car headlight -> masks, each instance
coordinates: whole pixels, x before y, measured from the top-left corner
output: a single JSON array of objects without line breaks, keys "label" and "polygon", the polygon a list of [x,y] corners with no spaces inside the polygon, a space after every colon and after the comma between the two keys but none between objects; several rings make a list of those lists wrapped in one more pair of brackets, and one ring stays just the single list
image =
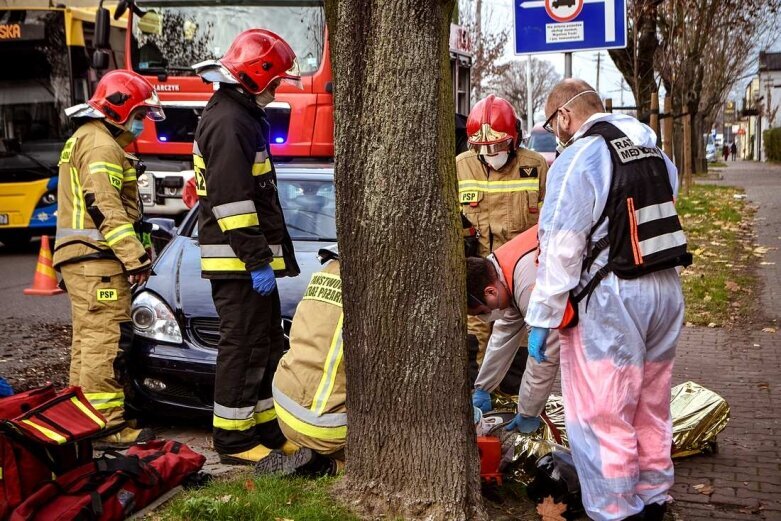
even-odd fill
[{"label": "car headlight", "polygon": [[132,305],[131,314],[135,334],[146,338],[178,344],[182,342],[182,336],[180,328],[170,308],[158,297],[149,291],[145,291],[138,294]]}]

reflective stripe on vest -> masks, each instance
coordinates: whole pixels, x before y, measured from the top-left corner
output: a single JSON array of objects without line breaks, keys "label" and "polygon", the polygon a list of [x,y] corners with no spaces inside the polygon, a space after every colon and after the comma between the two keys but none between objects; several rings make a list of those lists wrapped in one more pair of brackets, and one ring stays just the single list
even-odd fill
[{"label": "reflective stripe on vest", "polygon": [[528,178],[530,179],[508,180],[496,181],[467,179],[458,181],[459,193],[471,191],[480,191],[488,193],[505,193],[523,191],[539,191],[539,178]]},{"label": "reflective stripe on vest", "polygon": [[267,150],[264,150],[256,152],[254,160],[252,167],[252,176],[258,176],[263,175],[268,173],[272,170],[270,161]]},{"label": "reflective stripe on vest", "polygon": [[77,169],[74,167],[70,167],[71,188],[73,203],[72,226],[73,229],[83,229],[85,224],[85,205],[83,193]]},{"label": "reflective stripe on vest", "polygon": [[[230,245],[205,245],[200,245],[201,255],[201,267],[202,271],[213,272],[227,271],[225,272],[246,271],[245,263],[238,258]],[[285,260],[282,255],[282,245],[269,245],[273,255],[270,265],[274,271],[280,271],[286,268]]]},{"label": "reflective stripe on vest", "polygon": [[539,246],[538,235],[538,224],[523,232],[495,250],[493,255],[500,267],[509,291],[511,295],[514,288],[514,273],[517,263],[526,255],[536,250]]},{"label": "reflective stripe on vest", "polygon": [[346,439],[347,431],[347,413],[331,413],[319,415],[297,403],[272,385],[275,409],[280,420],[297,432],[313,438],[327,440],[337,440]]},{"label": "reflective stripe on vest", "polygon": [[343,312],[339,318],[326,359],[322,376],[311,407],[311,411],[318,415],[322,415],[329,399],[333,391],[338,370],[342,360],[343,354]]},{"label": "reflective stripe on vest", "polygon": [[312,275],[310,282],[301,300],[314,300],[342,307],[342,293],[341,288],[342,284],[341,279],[338,275],[323,272],[319,272]]},{"label": "reflective stripe on vest", "polygon": [[213,207],[212,212],[216,218],[219,226],[223,232],[244,227],[257,226],[259,222],[255,205],[252,200],[243,200],[224,204]]},{"label": "reflective stripe on vest", "polygon": [[97,229],[81,229],[61,228],[57,228],[55,238],[57,240],[73,237],[86,237],[96,241],[103,241],[105,240],[102,234]]}]

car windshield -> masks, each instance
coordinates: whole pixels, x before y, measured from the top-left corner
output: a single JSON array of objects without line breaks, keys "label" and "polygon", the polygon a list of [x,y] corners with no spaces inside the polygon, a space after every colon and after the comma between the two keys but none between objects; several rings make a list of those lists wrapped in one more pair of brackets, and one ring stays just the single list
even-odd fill
[{"label": "car windshield", "polygon": [[305,1],[291,1],[281,6],[279,2],[242,2],[237,0],[232,2],[193,2],[190,6],[177,1],[176,6],[166,6],[167,2],[139,2],[139,6],[147,13],[142,17],[134,16],[131,45],[131,53],[134,70],[143,74],[155,74],[159,72],[167,72],[179,75],[193,75],[191,66],[204,60],[217,59],[223,56],[235,37],[242,31],[253,28],[266,28],[278,34],[289,43],[296,55],[302,75],[314,73],[319,67],[323,54],[325,21],[321,2]]},{"label": "car windshield", "polygon": [[529,139],[528,148],[537,152],[555,152],[557,147],[555,136],[549,132],[543,131],[533,131]]},{"label": "car windshield", "polygon": [[[278,186],[279,197],[289,233],[293,241],[307,241],[336,242],[335,201],[335,195],[334,186],[332,181],[286,179],[278,179]],[[194,226],[190,236],[197,238],[198,232],[198,227]]]}]

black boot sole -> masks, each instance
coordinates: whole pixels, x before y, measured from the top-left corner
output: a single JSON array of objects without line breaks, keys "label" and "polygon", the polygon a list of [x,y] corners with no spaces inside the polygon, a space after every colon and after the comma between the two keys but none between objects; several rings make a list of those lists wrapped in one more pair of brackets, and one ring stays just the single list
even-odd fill
[{"label": "black boot sole", "polygon": [[274,451],[266,457],[258,461],[255,466],[254,473],[261,475],[273,475],[289,476],[294,474],[301,468],[312,462],[315,456],[312,450],[308,448],[303,448],[290,455],[287,455],[280,451]]}]

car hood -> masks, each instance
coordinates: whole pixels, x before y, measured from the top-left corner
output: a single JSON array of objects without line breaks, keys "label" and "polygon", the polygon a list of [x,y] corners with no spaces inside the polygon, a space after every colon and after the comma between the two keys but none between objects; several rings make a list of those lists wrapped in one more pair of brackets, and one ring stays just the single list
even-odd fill
[{"label": "car hood", "polygon": [[[154,274],[145,285],[145,289],[153,291],[166,301],[179,319],[189,319],[193,317],[216,317],[217,313],[212,300],[210,280],[201,278],[200,261],[200,250],[196,240],[188,237],[176,236],[164,250],[155,263],[153,270]],[[321,268],[317,253],[321,248],[333,246],[333,242],[294,241],[296,256],[301,272],[297,277],[286,277],[277,279],[280,297],[281,313],[284,318],[292,319],[296,308],[303,295],[312,275]]]}]

